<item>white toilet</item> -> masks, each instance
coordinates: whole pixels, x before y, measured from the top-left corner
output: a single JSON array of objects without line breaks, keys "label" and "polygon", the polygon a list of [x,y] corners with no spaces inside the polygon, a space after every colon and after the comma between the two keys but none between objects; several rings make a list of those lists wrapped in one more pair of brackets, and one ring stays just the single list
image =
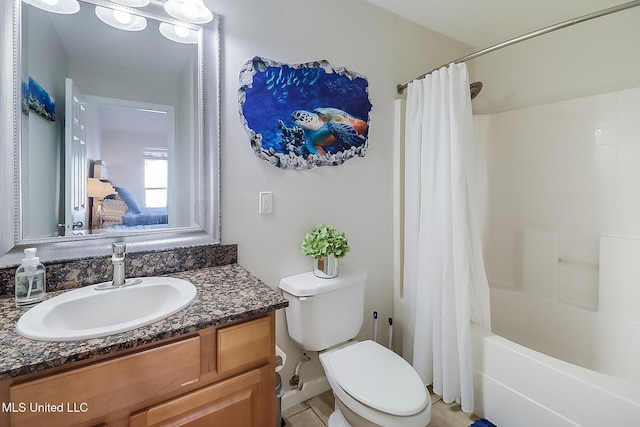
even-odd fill
[{"label": "white toilet", "polygon": [[329,427],[367,427],[371,426],[398,427],[424,427],[431,421],[431,399],[418,374],[405,360],[390,350],[370,340],[360,342],[351,341],[358,333],[363,323],[364,307],[364,289],[367,273],[361,269],[347,264],[340,266],[340,275],[332,279],[316,278],[311,271],[281,279],[279,286],[289,303],[286,313],[289,335],[304,350],[321,352],[319,357],[336,399],[336,408],[329,420]]}]

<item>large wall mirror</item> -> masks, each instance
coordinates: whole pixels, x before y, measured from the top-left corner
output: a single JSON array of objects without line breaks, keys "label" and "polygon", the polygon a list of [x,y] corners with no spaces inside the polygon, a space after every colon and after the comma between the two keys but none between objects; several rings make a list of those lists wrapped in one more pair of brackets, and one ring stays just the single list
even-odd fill
[{"label": "large wall mirror", "polygon": [[[49,261],[108,254],[112,241],[127,241],[130,250],[148,250],[220,242],[219,217],[219,17],[204,26],[180,22],[164,13],[164,1],[152,0],[149,5],[135,9],[103,0],[79,0],[80,9],[73,14],[52,13],[19,0],[2,3],[2,106],[14,105],[0,112],[0,163],[0,196],[3,202],[0,217],[0,267],[19,264],[24,247],[37,246],[41,259]],[[137,29],[128,17],[122,24],[122,12],[133,14],[144,21]],[[123,25],[128,29],[116,28],[104,17],[105,12],[115,19],[115,25]],[[179,28],[178,36],[167,32]],[[12,81],[3,76],[13,75]]]}]

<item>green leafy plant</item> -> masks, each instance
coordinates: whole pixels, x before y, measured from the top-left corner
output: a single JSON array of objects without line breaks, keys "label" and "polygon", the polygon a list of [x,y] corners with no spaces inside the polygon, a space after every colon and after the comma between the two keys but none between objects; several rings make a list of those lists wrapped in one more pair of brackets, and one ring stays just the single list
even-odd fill
[{"label": "green leafy plant", "polygon": [[318,224],[313,230],[306,234],[301,246],[302,251],[305,255],[310,256],[316,259],[323,259],[332,254],[337,258],[342,258],[349,252],[350,248],[345,233],[337,231],[336,229],[328,225]]}]

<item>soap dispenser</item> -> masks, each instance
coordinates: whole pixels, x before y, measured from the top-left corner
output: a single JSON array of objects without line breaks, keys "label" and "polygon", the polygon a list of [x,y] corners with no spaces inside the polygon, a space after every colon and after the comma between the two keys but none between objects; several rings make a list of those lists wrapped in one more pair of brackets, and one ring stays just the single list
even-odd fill
[{"label": "soap dispenser", "polygon": [[45,267],[41,264],[36,256],[37,248],[28,248],[24,250],[26,257],[22,260],[22,264],[16,269],[15,284],[15,300],[17,308],[30,305],[43,301],[46,293],[46,284]]}]

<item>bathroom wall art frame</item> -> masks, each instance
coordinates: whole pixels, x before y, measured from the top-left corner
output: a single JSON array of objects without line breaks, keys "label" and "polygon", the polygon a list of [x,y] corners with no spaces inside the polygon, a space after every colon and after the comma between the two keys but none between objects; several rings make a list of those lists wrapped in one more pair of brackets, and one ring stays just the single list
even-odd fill
[{"label": "bathroom wall art frame", "polygon": [[29,77],[28,82],[22,82],[22,111],[28,114],[31,109],[49,121],[54,122],[56,118],[56,105],[55,101],[45,89],[40,86],[32,77]]},{"label": "bathroom wall art frame", "polygon": [[368,94],[368,83],[366,77],[345,68],[334,67],[325,60],[298,64],[286,64],[260,57],[254,57],[245,63],[240,73],[239,110],[241,121],[249,137],[252,149],[257,157],[281,169],[303,170],[323,166],[337,166],[356,156],[364,157],[368,147],[369,117],[372,106]]}]

